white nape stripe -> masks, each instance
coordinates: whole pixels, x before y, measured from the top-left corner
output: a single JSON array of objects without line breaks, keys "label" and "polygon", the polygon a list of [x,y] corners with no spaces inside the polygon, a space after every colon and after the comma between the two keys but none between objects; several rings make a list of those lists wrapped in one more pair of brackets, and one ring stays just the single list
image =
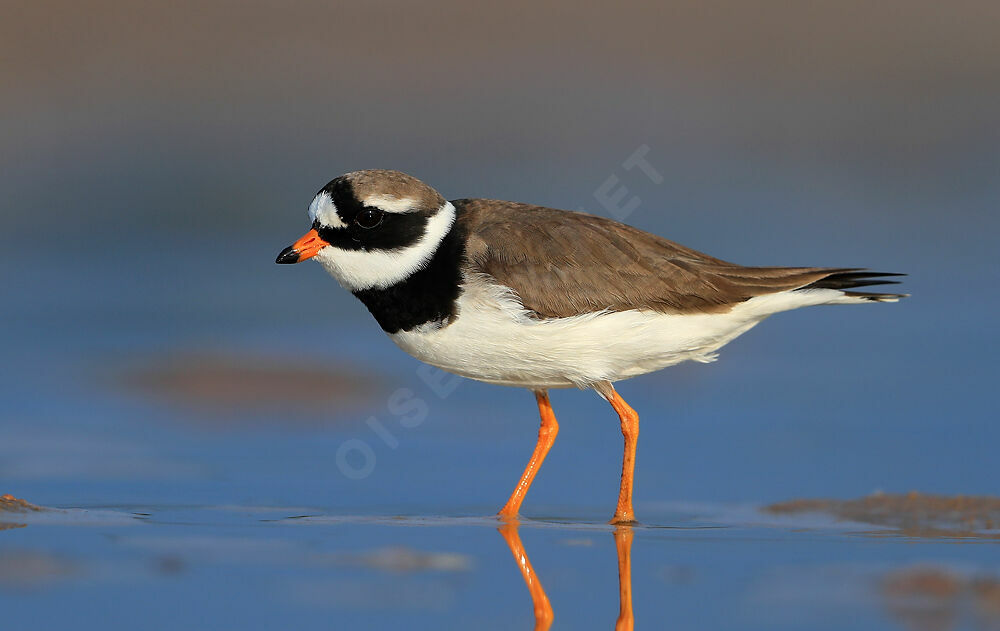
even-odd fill
[{"label": "white nape stripe", "polygon": [[455,207],[447,201],[425,224],[424,233],[416,243],[407,247],[390,250],[346,250],[331,246],[323,247],[314,258],[345,288],[351,291],[389,287],[405,279],[423,267],[432,256],[453,225],[456,215]]},{"label": "white nape stripe", "polygon": [[338,213],[335,205],[329,193],[324,191],[316,195],[310,204],[308,213],[311,221],[318,221],[325,226],[333,228],[344,228],[348,225],[343,222]]},{"label": "white nape stripe", "polygon": [[367,196],[363,201],[365,205],[383,210],[390,213],[404,213],[411,212],[417,209],[416,199],[410,198],[400,198],[388,195],[380,194]]}]

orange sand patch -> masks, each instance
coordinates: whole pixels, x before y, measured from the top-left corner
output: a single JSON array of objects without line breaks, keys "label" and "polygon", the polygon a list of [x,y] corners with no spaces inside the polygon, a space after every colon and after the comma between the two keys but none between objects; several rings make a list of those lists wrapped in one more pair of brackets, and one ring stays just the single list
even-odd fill
[{"label": "orange sand patch", "polygon": [[946,568],[928,566],[908,568],[889,573],[882,581],[882,592],[888,612],[908,629],[935,630],[955,629],[957,621],[974,617],[989,623],[989,629],[1000,620],[1000,578],[994,575],[963,575]]},{"label": "orange sand patch", "polygon": [[259,356],[230,355],[221,353],[166,356],[129,371],[119,379],[129,389],[170,404],[178,405],[223,418],[263,412],[287,414],[327,419],[339,413],[363,407],[379,389],[382,381],[352,367]]},{"label": "orange sand patch", "polygon": [[889,494],[879,493],[853,500],[811,499],[799,499],[770,505],[763,508],[764,512],[781,515],[809,513],[826,513],[837,519],[890,527],[908,536],[935,537],[963,537],[1000,538],[1000,511],[1000,498],[988,496],[941,496],[911,492],[907,494]]},{"label": "orange sand patch", "polygon": [[17,498],[10,494],[0,495],[0,512],[12,512],[19,513],[40,511],[45,509],[32,504],[22,499]]}]

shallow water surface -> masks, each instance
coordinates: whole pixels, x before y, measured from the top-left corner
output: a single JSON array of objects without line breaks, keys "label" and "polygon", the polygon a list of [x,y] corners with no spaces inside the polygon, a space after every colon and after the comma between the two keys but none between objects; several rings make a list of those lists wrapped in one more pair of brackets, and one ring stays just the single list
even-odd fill
[{"label": "shallow water surface", "polygon": [[[0,554],[0,598],[6,618],[40,628],[78,627],[80,622],[118,628],[142,619],[144,628],[271,628],[282,626],[349,628],[469,628],[502,629],[561,628],[643,628],[988,628],[1000,624],[998,564],[1000,549],[970,538],[909,538],[895,529],[838,521],[820,514],[805,517],[777,517],[747,506],[674,505],[643,506],[647,521],[628,528],[579,519],[529,519],[505,525],[485,516],[350,515],[303,507],[225,506],[118,506],[3,512]],[[941,626],[923,626],[936,619],[951,621]]]},{"label": "shallow water surface", "polygon": [[[289,271],[270,264],[270,239],[227,253],[260,264],[252,276],[232,276],[226,257],[191,264],[205,244],[163,244],[172,256],[148,268],[141,283],[111,255],[80,258],[78,283],[65,284],[59,260],[42,259],[21,277],[22,309],[7,319],[6,351],[19,361],[0,364],[4,385],[0,435],[0,490],[53,510],[5,510],[0,518],[0,608],[16,628],[211,628],[545,628],[550,606],[555,629],[627,628],[630,609],[636,628],[865,628],[944,629],[996,627],[999,566],[994,513],[955,525],[908,521],[906,497],[875,518],[864,511],[876,491],[940,493],[951,508],[957,495],[997,495],[993,453],[1000,429],[992,419],[987,364],[964,363],[992,332],[985,309],[968,311],[967,327],[923,338],[949,310],[922,273],[907,283],[915,298],[901,304],[821,309],[777,316],[725,348],[718,364],[683,366],[620,384],[619,390],[642,416],[636,482],[637,527],[617,530],[607,525],[617,493],[622,441],[614,413],[591,392],[553,391],[561,433],[523,507],[520,527],[504,527],[491,517],[510,493],[535,440],[538,416],[530,393],[461,380],[419,364],[393,347],[359,306],[313,266]],[[297,304],[320,316],[306,317],[286,305]],[[39,289],[60,285],[59,301]],[[916,258],[899,268],[922,272]]]},{"label": "shallow water surface", "polygon": [[[404,2],[199,3],[195,13],[175,3],[18,3],[0,21],[0,490],[47,510],[0,498],[0,629],[531,629],[671,629],[997,629],[998,625],[997,452],[1000,174],[1000,2],[680,3],[534,3],[524,8]],[[723,348],[716,364],[678,366],[616,385],[641,418],[635,484],[636,527],[608,527],[618,491],[623,441],[615,413],[592,392],[552,391],[560,434],[526,499],[517,529],[492,519],[511,491],[538,436],[538,414],[531,392],[464,381],[423,366],[393,346],[362,306],[314,264],[275,266],[275,255],[309,228],[306,210],[315,191],[340,173],[365,167],[401,168],[448,197],[489,197],[604,214],[726,260],[751,265],[858,267],[909,274],[897,288],[913,296],[897,304],[830,306],[777,315]]]}]

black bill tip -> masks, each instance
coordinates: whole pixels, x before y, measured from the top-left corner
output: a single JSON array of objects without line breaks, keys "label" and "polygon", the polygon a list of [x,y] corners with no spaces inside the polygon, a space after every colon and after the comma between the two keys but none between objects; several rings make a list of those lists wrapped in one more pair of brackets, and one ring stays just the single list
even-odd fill
[{"label": "black bill tip", "polygon": [[280,252],[275,261],[278,264],[293,264],[299,262],[299,252],[294,249],[293,246],[288,246]]}]

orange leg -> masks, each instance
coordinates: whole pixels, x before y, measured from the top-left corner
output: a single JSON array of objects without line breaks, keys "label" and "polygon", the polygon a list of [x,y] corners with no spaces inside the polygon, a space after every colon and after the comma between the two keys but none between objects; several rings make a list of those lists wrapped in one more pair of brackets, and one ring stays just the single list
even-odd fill
[{"label": "orange leg", "polygon": [[541,419],[537,443],[533,453],[516,487],[504,507],[499,511],[498,516],[503,519],[512,519],[516,517],[527,492],[531,485],[548,452],[554,443],[558,432],[558,423],[553,411],[546,391],[535,391]]},{"label": "orange leg", "polygon": [[517,528],[517,522],[513,521],[501,526],[498,530],[507,543],[518,565],[533,602],[535,621],[535,631],[547,631],[553,623],[554,615],[550,602],[529,560],[519,536]]},{"label": "orange leg", "polygon": [[616,512],[610,523],[615,524],[627,524],[635,521],[632,500],[637,439],[639,434],[639,416],[621,397],[610,384],[606,382],[598,389],[608,400],[619,416],[621,424],[621,429],[624,439],[624,449],[620,491]]},{"label": "orange leg", "polygon": [[614,536],[617,548],[620,595],[620,611],[615,627],[615,631],[634,631],[634,619],[632,607],[631,572],[630,554],[634,534],[631,526],[620,526],[615,529]]}]

